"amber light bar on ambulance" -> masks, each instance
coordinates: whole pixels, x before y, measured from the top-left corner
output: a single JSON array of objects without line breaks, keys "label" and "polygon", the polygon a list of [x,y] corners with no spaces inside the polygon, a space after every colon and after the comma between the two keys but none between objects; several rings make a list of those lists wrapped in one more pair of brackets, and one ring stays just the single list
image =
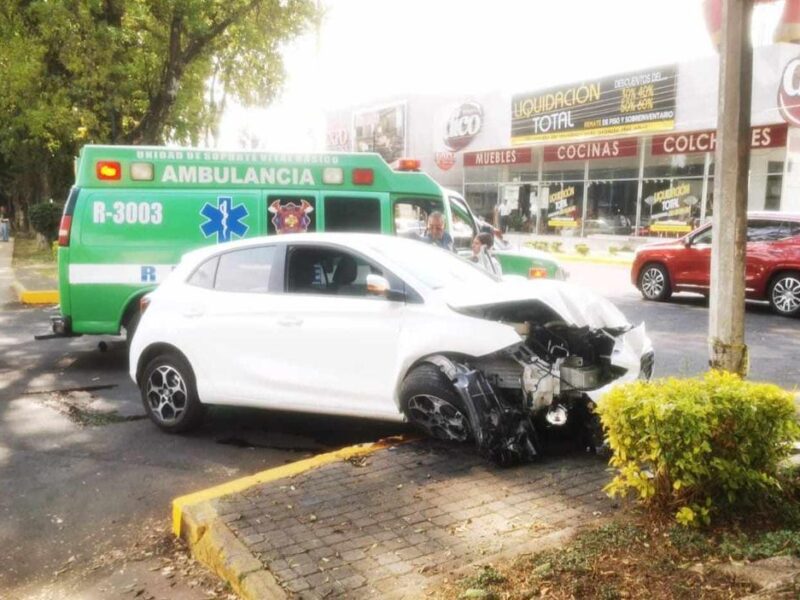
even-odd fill
[{"label": "amber light bar on ambulance", "polygon": [[548,274],[547,269],[542,267],[531,267],[528,273],[528,277],[532,279],[542,278],[546,278]]},{"label": "amber light bar on ambulance", "polygon": [[407,158],[401,158],[396,161],[395,166],[395,170],[400,171],[419,171],[421,168],[421,160],[417,159]]},{"label": "amber light bar on ambulance", "polygon": [[119,162],[115,161],[98,161],[96,164],[96,175],[99,180],[110,181],[116,181],[121,179],[121,166]]}]

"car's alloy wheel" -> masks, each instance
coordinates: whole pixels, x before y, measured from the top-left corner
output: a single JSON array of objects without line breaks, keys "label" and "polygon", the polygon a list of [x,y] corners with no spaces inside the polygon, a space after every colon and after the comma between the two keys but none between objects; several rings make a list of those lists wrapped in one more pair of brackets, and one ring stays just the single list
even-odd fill
[{"label": "car's alloy wheel", "polygon": [[469,426],[463,413],[457,408],[445,400],[433,395],[425,394],[412,396],[409,400],[407,406],[407,410],[409,417],[414,423],[427,431],[431,436],[442,440],[463,442],[469,439]]},{"label": "car's alloy wheel", "polygon": [[671,291],[667,273],[663,267],[659,265],[650,265],[643,270],[640,279],[640,289],[644,297],[649,300],[663,300],[669,297]]},{"label": "car's alloy wheel", "polygon": [[404,380],[400,393],[401,408],[408,421],[432,437],[443,440],[463,442],[472,438],[472,430],[463,401],[451,382],[441,371],[439,367],[429,363],[424,363],[411,370]]},{"label": "car's alloy wheel", "polygon": [[193,372],[186,359],[176,353],[167,353],[155,357],[146,366],[140,380],[140,389],[143,403],[146,411],[151,420],[162,429],[169,432],[184,432],[193,429],[201,423],[205,410],[198,397]]},{"label": "car's alloy wheel", "polygon": [[150,375],[146,384],[146,397],[153,416],[160,424],[173,425],[180,421],[186,409],[188,395],[186,385],[180,373],[173,367],[169,365],[164,365],[156,368]]},{"label": "car's alloy wheel", "polygon": [[769,297],[770,303],[776,312],[783,315],[792,316],[800,314],[800,274],[793,273],[779,276],[772,284]]}]

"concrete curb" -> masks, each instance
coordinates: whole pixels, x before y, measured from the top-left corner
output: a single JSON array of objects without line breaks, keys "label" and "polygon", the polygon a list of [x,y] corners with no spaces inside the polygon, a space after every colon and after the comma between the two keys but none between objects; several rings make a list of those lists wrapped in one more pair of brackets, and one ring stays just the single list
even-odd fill
[{"label": "concrete curb", "polygon": [[59,294],[57,290],[37,290],[29,291],[19,281],[15,280],[10,284],[19,301],[24,304],[31,305],[38,305],[59,304]]},{"label": "concrete curb", "polygon": [[243,491],[252,486],[291,477],[333,462],[369,454],[408,440],[398,437],[371,443],[352,446],[264,471],[174,499],[172,503],[173,515],[173,533],[187,543],[193,556],[229,584],[238,595],[246,600],[261,600],[268,599],[283,600],[289,597],[273,576],[219,518],[216,508],[216,500],[227,495]]}]

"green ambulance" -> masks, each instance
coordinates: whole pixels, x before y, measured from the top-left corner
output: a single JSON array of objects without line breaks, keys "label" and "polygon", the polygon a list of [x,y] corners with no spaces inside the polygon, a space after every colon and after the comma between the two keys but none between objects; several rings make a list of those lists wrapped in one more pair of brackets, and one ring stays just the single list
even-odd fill
[{"label": "green ambulance", "polygon": [[[314,231],[367,232],[413,236],[423,234],[428,213],[442,211],[457,249],[466,254],[478,230],[475,217],[461,195],[443,188],[419,169],[419,161],[401,160],[393,169],[377,154],[359,153],[287,154],[269,152],[87,145],[76,161],[76,183],[69,193],[59,230],[58,270],[61,314],[52,318],[53,333],[58,336],[86,334],[118,334],[123,327],[130,335],[139,320],[139,299],[166,277],[183,254],[200,246],[255,236]],[[546,254],[531,251],[499,250],[496,255],[505,273],[534,277],[564,278],[562,268]]]}]

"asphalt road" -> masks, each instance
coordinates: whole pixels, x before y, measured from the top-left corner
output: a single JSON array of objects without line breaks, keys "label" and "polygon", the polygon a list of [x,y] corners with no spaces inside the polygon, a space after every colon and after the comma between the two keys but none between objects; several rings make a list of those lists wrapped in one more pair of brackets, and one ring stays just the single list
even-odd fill
[{"label": "asphalt road", "polygon": [[[403,426],[364,421],[235,409],[214,409],[201,432],[186,436],[165,435],[144,419],[137,390],[127,377],[124,343],[108,338],[109,350],[100,351],[96,337],[35,342],[31,336],[47,327],[48,310],[0,303],[0,597],[39,598],[77,597],[92,598],[117,597],[116,591],[134,576],[146,579],[148,569],[139,568],[120,582],[117,566],[91,567],[101,555],[123,557],[149,527],[167,527],[173,497],[329,449],[403,432]],[[708,311],[701,297],[679,296],[669,304],[645,303],[629,283],[626,267],[572,263],[567,265],[573,282],[583,284],[612,299],[634,323],[644,321],[656,348],[656,375],[693,375],[705,370],[707,362],[706,338]],[[800,383],[800,321],[773,316],[765,305],[748,304],[746,316],[747,339],[751,355],[751,377],[793,388]],[[167,597],[192,599],[206,596],[180,581],[172,580]]]}]

